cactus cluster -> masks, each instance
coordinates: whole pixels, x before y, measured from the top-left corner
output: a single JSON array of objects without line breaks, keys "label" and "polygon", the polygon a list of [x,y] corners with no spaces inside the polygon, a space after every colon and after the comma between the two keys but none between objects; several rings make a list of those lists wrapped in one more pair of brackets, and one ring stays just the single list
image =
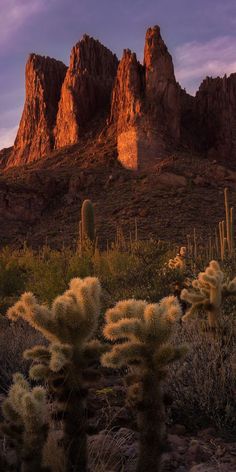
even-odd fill
[{"label": "cactus cluster", "polygon": [[42,456],[43,448],[47,438],[48,429],[46,395],[46,390],[42,387],[36,387],[31,389],[29,384],[19,372],[13,376],[13,383],[2,406],[4,421],[1,426],[2,431],[14,447],[17,454],[18,466],[22,472],[46,472],[47,469],[42,465]]},{"label": "cactus cluster", "polygon": [[[45,337],[47,344],[35,346],[24,353],[25,358],[33,361],[29,372],[32,379],[46,384],[48,394],[54,405],[50,409],[51,419],[60,421],[63,427],[63,436],[61,444],[65,450],[66,472],[86,471],[88,462],[87,451],[86,420],[86,400],[88,388],[99,377],[94,364],[100,360],[104,367],[117,369],[126,367],[127,403],[136,412],[140,434],[140,442],[137,472],[159,472],[161,468],[161,457],[166,440],[165,417],[165,408],[163,383],[168,373],[168,367],[174,362],[182,358],[186,351],[186,346],[175,346],[171,338],[176,323],[181,319],[185,321],[198,316],[201,309],[207,311],[209,327],[214,328],[220,326],[222,302],[226,297],[236,295],[236,277],[231,280],[226,279],[218,263],[212,260],[206,270],[198,275],[189,288],[182,290],[180,298],[190,305],[183,317],[181,307],[177,298],[173,296],[165,297],[158,303],[150,304],[145,301],[132,299],[121,301],[106,311],[103,335],[108,342],[103,344],[93,337],[96,333],[100,311],[101,286],[97,278],[72,279],[68,290],[54,300],[51,306],[38,303],[32,293],[24,293],[18,302],[8,310],[8,317],[12,320],[17,320],[20,316]],[[6,437],[10,439],[16,450],[21,472],[37,471],[41,472],[45,471],[42,458],[50,421],[47,414],[46,391],[41,387],[31,388],[28,382],[20,374],[16,374],[8,395],[3,404],[4,421],[1,427]]]},{"label": "cactus cluster", "polygon": [[51,308],[45,305],[40,305],[31,293],[26,293],[22,295],[20,300],[8,310],[8,317],[13,320],[21,317],[37,330],[41,332],[48,342],[48,346],[36,346],[24,352],[24,356],[34,362],[30,370],[30,377],[35,380],[40,380],[47,383],[49,390],[56,402],[57,407],[54,413],[56,418],[63,421],[63,441],[66,452],[67,462],[66,468],[67,472],[78,470],[86,471],[87,463],[86,417],[86,398],[88,384],[97,379],[97,372],[93,367],[94,361],[98,359],[105,347],[97,340],[92,338],[96,330],[100,311],[100,299],[101,287],[97,278],[88,277],[84,279],[75,278],[71,280],[69,289],[62,295],[56,298],[52,304]]},{"label": "cactus cluster", "polygon": [[229,296],[236,295],[236,277],[232,280],[224,280],[224,274],[221,270],[217,261],[212,260],[204,272],[199,273],[197,279],[192,281],[192,286],[188,289],[183,289],[181,293],[181,299],[190,304],[190,306],[181,320],[185,321],[197,317],[201,308],[202,308],[207,312],[209,328],[218,328],[221,318],[221,314],[222,300]]},{"label": "cactus cluster", "polygon": [[162,383],[167,374],[167,366],[181,357],[185,351],[185,348],[172,346],[169,342],[174,322],[181,317],[181,308],[176,298],[172,296],[163,299],[157,304],[150,304],[140,300],[126,300],[117,303],[114,308],[108,310],[105,316],[106,324],[104,330],[104,335],[107,340],[119,342],[112,346],[110,351],[102,355],[101,362],[105,367],[118,368],[125,366],[132,366],[132,374],[127,376],[127,401],[138,409],[138,420],[140,431],[140,450],[137,471],[142,472],[146,470],[150,472],[156,472],[160,470],[160,459],[165,437],[165,418]]}]

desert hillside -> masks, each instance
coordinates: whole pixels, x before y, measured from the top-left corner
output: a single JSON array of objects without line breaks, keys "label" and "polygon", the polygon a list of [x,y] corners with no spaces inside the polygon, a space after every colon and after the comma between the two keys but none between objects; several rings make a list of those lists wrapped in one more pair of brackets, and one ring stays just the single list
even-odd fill
[{"label": "desert hillside", "polygon": [[26,65],[26,95],[25,104],[14,147],[1,151],[0,201],[1,245],[12,243],[20,246],[26,239],[32,246],[39,246],[46,241],[58,248],[64,243],[72,246],[76,243],[81,202],[89,197],[95,205],[97,234],[101,244],[113,239],[117,226],[121,226],[127,237],[134,227],[134,219],[137,218],[140,238],[152,236],[182,243],[195,226],[200,238],[209,236],[215,224],[223,218],[223,187],[231,187],[231,197],[233,202],[236,177],[235,139],[236,76],[204,80],[195,97],[188,95],[176,81],[171,56],[161,36],[160,27],[156,26],[147,30],[145,41],[143,65],[139,63],[134,53],[126,49],[120,62],[116,56],[98,41],[86,35],[72,48],[69,67],[54,59],[31,54]]}]

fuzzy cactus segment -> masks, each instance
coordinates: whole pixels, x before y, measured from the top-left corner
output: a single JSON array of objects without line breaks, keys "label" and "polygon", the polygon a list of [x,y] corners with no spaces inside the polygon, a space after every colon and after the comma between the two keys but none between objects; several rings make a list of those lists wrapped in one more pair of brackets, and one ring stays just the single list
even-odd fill
[{"label": "fuzzy cactus segment", "polygon": [[48,470],[42,464],[42,458],[43,448],[47,438],[48,427],[47,416],[46,390],[42,387],[36,387],[31,389],[29,384],[20,373],[16,373],[13,378],[13,384],[10,389],[7,397],[2,406],[2,412],[4,417],[4,421],[1,426],[2,433],[8,438],[15,447],[21,469],[21,472],[30,472],[33,470],[37,472],[42,472]]},{"label": "fuzzy cactus segment", "polygon": [[186,267],[186,261],[187,251],[186,247],[181,247],[179,252],[175,257],[175,258],[169,260],[168,265],[169,268],[172,269],[176,269],[182,271],[184,271]]},{"label": "fuzzy cactus segment", "polygon": [[145,471],[156,472],[160,471],[160,460],[165,434],[165,416],[162,387],[162,382],[167,374],[167,366],[176,360],[181,358],[186,351],[185,347],[176,347],[169,343],[173,327],[176,321],[180,319],[182,314],[178,300],[174,296],[163,298],[158,304],[149,304],[144,301],[136,300],[125,300],[118,303],[106,312],[105,318],[106,322],[103,333],[106,339],[113,342],[118,340],[118,344],[114,344],[109,351],[102,355],[101,362],[105,367],[114,368],[132,366],[132,375],[128,374],[126,379],[128,384],[127,401],[133,407],[138,410],[138,421],[140,429],[140,451],[137,472]]},{"label": "fuzzy cactus segment", "polygon": [[55,299],[50,307],[38,303],[35,297],[30,293],[23,294],[18,302],[8,310],[8,317],[13,320],[20,317],[26,320],[29,324],[42,333],[49,343],[48,347],[42,346],[35,346],[24,353],[25,358],[33,360],[30,370],[30,375],[32,379],[45,382],[51,395],[55,401],[54,413],[58,420],[62,419],[64,430],[64,446],[67,461],[66,468],[67,472],[78,470],[86,471],[87,463],[86,416],[86,396],[89,385],[96,380],[98,375],[93,365],[99,361],[100,355],[107,349],[99,340],[93,339],[97,328],[100,311],[100,303],[101,287],[97,278],[88,277],[84,279],[75,278],[70,281],[69,289]]},{"label": "fuzzy cactus segment", "polygon": [[190,306],[183,318],[183,322],[193,318],[197,318],[200,310],[203,309],[206,311],[208,318],[208,323],[210,328],[217,328],[219,325],[221,317],[221,310],[223,299],[229,296],[236,295],[236,277],[232,280],[225,280],[224,274],[221,270],[217,261],[212,260],[204,272],[199,273],[197,279],[192,282],[192,286],[188,289],[183,289],[181,293],[181,299],[187,302]]}]

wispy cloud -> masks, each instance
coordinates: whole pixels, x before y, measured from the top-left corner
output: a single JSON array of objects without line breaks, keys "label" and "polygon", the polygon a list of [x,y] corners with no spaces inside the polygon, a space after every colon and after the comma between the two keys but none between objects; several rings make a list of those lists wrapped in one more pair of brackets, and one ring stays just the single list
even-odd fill
[{"label": "wispy cloud", "polygon": [[12,128],[0,128],[0,150],[4,148],[6,148],[12,146],[14,143],[15,138],[17,133],[18,127],[19,126],[16,126]]},{"label": "wispy cloud", "polygon": [[4,42],[10,37],[17,32],[18,29],[23,26],[28,19],[34,15],[37,14],[45,9],[48,3],[51,3],[52,0],[33,0],[1,0],[0,30],[0,43]]},{"label": "wispy cloud", "polygon": [[204,42],[195,41],[186,43],[176,48],[174,53],[175,63],[175,71],[177,80],[191,93],[195,93],[199,86],[202,79],[208,76],[222,76],[225,74],[229,75],[231,73],[236,71],[236,37],[230,36],[223,36]]}]

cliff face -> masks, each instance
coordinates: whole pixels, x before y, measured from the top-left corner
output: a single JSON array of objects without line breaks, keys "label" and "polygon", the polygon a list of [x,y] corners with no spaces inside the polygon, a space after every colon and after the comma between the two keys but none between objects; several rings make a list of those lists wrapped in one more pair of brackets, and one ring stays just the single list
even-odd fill
[{"label": "cliff face", "polygon": [[190,148],[199,150],[208,156],[231,159],[236,159],[236,74],[222,78],[208,78],[203,81],[195,97],[188,95],[176,81],[172,59],[163,40],[158,25],[147,30],[145,41],[143,65],[139,63],[134,52],[126,49],[119,64],[115,55],[98,41],[86,35],[72,49],[69,68],[57,60],[31,54],[26,66],[26,100],[18,132],[13,150],[8,152],[0,159],[2,168],[16,166],[36,160],[61,147],[78,143],[95,116],[99,127],[105,126],[105,117],[109,116],[107,126],[112,126],[117,144],[118,158],[124,167],[131,169],[147,168],[175,150],[178,144],[182,144]]},{"label": "cliff face", "polygon": [[47,57],[31,54],[26,65],[26,70],[25,74],[26,80],[26,96],[24,108],[13,150],[8,160],[7,166],[10,167],[33,161],[48,154],[53,149],[54,143],[53,131],[56,121],[61,88],[66,72],[66,67],[63,63]]},{"label": "cliff face", "polygon": [[144,52],[144,65],[139,64],[134,53],[126,49],[119,66],[112,97],[111,121],[116,122],[117,130],[118,158],[125,167],[132,169],[149,166],[154,161],[159,159],[165,151],[165,137],[177,142],[180,135],[180,89],[175,79],[172,59],[161,36],[159,26],[147,30]]},{"label": "cliff face", "polygon": [[232,74],[228,77],[220,78],[206,78],[202,83],[196,95],[194,106],[194,112],[198,133],[201,138],[200,145],[200,149],[206,152],[208,156],[223,157],[231,159],[236,157],[236,74]]},{"label": "cliff face", "polygon": [[117,69],[118,63],[116,56],[107,49],[98,41],[86,35],[85,34],[81,41],[72,49],[70,63],[62,89],[55,131],[55,147],[59,148],[65,145],[77,143],[81,133],[87,122],[99,111],[107,107],[109,103],[113,84]]},{"label": "cliff face", "polygon": [[144,52],[145,82],[146,85],[145,98],[148,110],[152,116],[152,120],[158,120],[160,126],[164,123],[165,128],[174,139],[178,139],[180,135],[180,103],[179,88],[175,78],[172,58],[161,36],[159,26],[147,29]]}]

